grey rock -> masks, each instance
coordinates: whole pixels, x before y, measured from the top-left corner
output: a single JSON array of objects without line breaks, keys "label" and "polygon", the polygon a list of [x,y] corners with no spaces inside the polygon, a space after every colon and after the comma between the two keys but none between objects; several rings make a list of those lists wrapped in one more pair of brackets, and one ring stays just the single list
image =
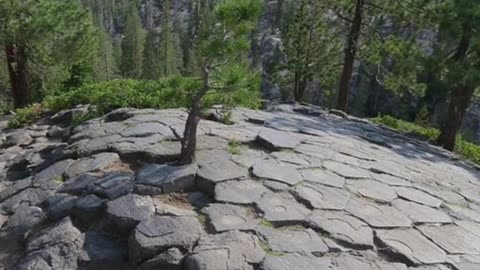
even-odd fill
[{"label": "grey rock", "polygon": [[78,197],[65,194],[55,194],[47,199],[41,203],[41,206],[45,211],[50,219],[56,221],[64,218],[70,215],[72,209]]},{"label": "grey rock", "polygon": [[147,219],[155,213],[155,208],[152,199],[149,197],[145,197],[134,194],[129,194],[118,198],[107,203],[107,208],[106,212],[107,216],[110,226],[115,229],[122,232],[127,232],[135,227],[139,223],[143,220]]},{"label": "grey rock", "polygon": [[70,134],[71,131],[70,128],[64,128],[57,126],[51,126],[48,130],[47,134],[46,135],[47,138],[62,139],[67,138]]},{"label": "grey rock", "polygon": [[169,127],[159,123],[149,122],[151,123],[140,123],[134,126],[128,128],[122,131],[121,135],[124,137],[147,137],[155,134],[159,134],[165,137],[166,138],[173,139],[174,135]]},{"label": "grey rock", "polygon": [[398,197],[394,189],[387,185],[380,182],[375,181],[371,180],[348,180],[346,187],[351,191],[357,194],[357,195],[372,199],[378,202],[383,203],[388,203],[392,201]]},{"label": "grey rock", "polygon": [[261,130],[256,139],[259,144],[268,149],[274,151],[284,149],[292,149],[301,142],[298,138],[286,132],[265,128]]},{"label": "grey rock", "polygon": [[116,269],[121,270],[128,270],[127,258],[128,254],[127,247],[103,234],[96,232],[90,231],[85,234],[85,238],[82,250],[79,255],[78,262],[79,269],[92,270]]},{"label": "grey rock", "polygon": [[305,256],[297,254],[288,254],[284,256],[276,256],[272,255],[266,256],[265,260],[261,263],[260,269],[265,270],[292,270],[296,269],[309,270],[332,269],[336,269],[333,264],[330,258],[326,257]]},{"label": "grey rock", "polygon": [[[480,256],[476,255],[448,255],[447,258],[447,262],[452,265],[457,269],[462,270],[474,270],[478,269],[479,266],[480,268]],[[437,268],[439,269],[432,268],[434,269],[424,269],[427,270],[448,270],[450,269],[441,268]]]},{"label": "grey rock", "polygon": [[86,194],[87,192],[87,187],[92,183],[96,181],[101,177],[99,174],[94,174],[88,173],[86,174],[82,174],[75,177],[69,179],[60,187],[59,192],[65,193],[69,193],[79,195]]},{"label": "grey rock", "polygon": [[258,226],[259,220],[254,220],[254,212],[250,209],[239,206],[234,205],[222,204],[210,204],[207,208],[202,209],[202,213],[206,214],[208,216],[210,223],[215,231],[216,233],[232,230],[248,231],[252,231]]},{"label": "grey rock", "polygon": [[17,269],[22,270],[40,270],[57,269],[74,270],[78,268],[77,259],[83,244],[84,237],[82,233],[72,225],[70,218],[65,218],[65,219],[54,225],[38,232],[31,236],[27,242],[26,249],[26,256],[20,261]]},{"label": "grey rock", "polygon": [[66,159],[68,160],[63,160],[56,163],[43,170],[35,175],[34,180],[36,184],[40,185],[50,180],[55,180],[59,182],[63,181],[63,175],[74,162],[74,160],[70,159]]},{"label": "grey rock", "polygon": [[409,181],[396,176],[391,175],[387,174],[383,174],[375,173],[372,172],[371,174],[372,178],[378,181],[391,186],[405,186],[407,187],[412,186],[412,183]]},{"label": "grey rock", "polygon": [[307,203],[308,206],[315,209],[338,210],[343,210],[348,202],[350,195],[347,191],[340,189],[325,186],[317,184],[307,184],[305,183],[300,185],[295,188],[295,194],[298,199]]},{"label": "grey rock", "polygon": [[157,269],[168,270],[182,270],[182,265],[184,254],[177,248],[171,248],[166,251],[145,262],[140,265],[139,270],[153,270]]},{"label": "grey rock", "polygon": [[442,211],[423,205],[407,201],[400,199],[398,199],[394,201],[393,200],[392,205],[403,213],[407,215],[414,223],[452,223],[451,218],[447,214]]},{"label": "grey rock", "polygon": [[172,247],[176,247],[190,250],[200,237],[203,232],[202,226],[199,222],[196,217],[179,217],[159,216],[155,215],[148,219],[144,220],[137,226],[132,235],[129,242],[129,247],[130,261],[133,262],[133,265],[137,265],[144,260],[153,258],[157,253]]},{"label": "grey rock", "polygon": [[103,170],[108,167],[115,163],[120,163],[120,157],[115,153],[101,153],[87,158],[77,160],[66,170],[65,175],[69,178],[75,177],[75,176],[89,172],[94,172]]},{"label": "grey rock", "polygon": [[264,251],[260,247],[258,237],[237,231],[230,231],[222,234],[204,236],[200,240],[192,255],[186,256],[184,268],[186,270],[208,270],[212,269],[225,270],[229,269],[244,270],[253,270],[252,264],[259,264],[263,259],[265,255]]},{"label": "grey rock", "polygon": [[294,152],[288,151],[281,151],[279,152],[274,152],[270,155],[273,157],[277,160],[281,162],[288,163],[301,167],[308,167],[312,164],[307,159],[301,156],[301,155]]},{"label": "grey rock", "polygon": [[309,222],[313,228],[319,229],[326,232],[335,239],[349,246],[364,249],[373,248],[374,245],[373,240],[373,231],[366,223],[352,216],[342,212],[315,210],[309,217]]},{"label": "grey rock", "polygon": [[273,160],[263,160],[255,163],[252,167],[252,173],[257,177],[263,179],[268,179],[273,181],[277,181],[286,184],[291,185],[295,185],[303,181],[303,179],[299,171],[297,171],[293,166],[283,165]]},{"label": "grey rock", "polygon": [[351,199],[347,205],[346,209],[349,213],[365,222],[373,227],[380,228],[410,227],[412,225],[412,221],[405,215],[395,208],[390,206],[373,204],[365,201]]},{"label": "grey rock", "polygon": [[480,254],[480,237],[461,227],[453,225],[443,226],[437,226],[431,225],[429,226],[420,226],[419,229],[424,235],[430,239],[436,244],[451,254]]},{"label": "grey rock", "polygon": [[239,181],[230,181],[218,183],[215,187],[215,199],[220,202],[232,203],[237,204],[253,204],[259,200],[264,193],[268,192],[268,189],[263,186],[262,184],[257,181],[251,180],[241,180]]},{"label": "grey rock", "polygon": [[0,192],[0,202],[2,202],[8,198],[30,187],[32,183],[32,179],[33,178],[29,177],[24,179],[16,181],[11,185],[5,188],[1,191]]},{"label": "grey rock", "polygon": [[16,235],[22,235],[37,228],[45,222],[47,218],[46,214],[42,210],[41,208],[34,206],[23,206],[18,209],[13,215],[9,217],[6,226],[7,231]]},{"label": "grey rock", "polygon": [[295,230],[283,229],[277,229],[260,226],[257,230],[258,232],[265,241],[271,251],[279,253],[295,253],[320,255],[328,252],[328,248],[319,235],[311,229],[301,229]]},{"label": "grey rock", "polygon": [[71,109],[63,110],[51,117],[51,120],[59,124],[68,125],[72,123],[72,122],[75,118],[87,113],[90,109],[90,105],[85,105],[83,106],[78,106],[75,108]]},{"label": "grey rock", "polygon": [[110,199],[114,199],[132,192],[133,190],[133,174],[126,172],[109,172],[104,175],[100,178],[93,182],[88,185],[87,191],[96,195]]},{"label": "grey rock", "polygon": [[237,165],[231,160],[225,160],[221,159],[221,160],[214,162],[204,164],[200,164],[197,174],[198,177],[197,182],[198,187],[203,191],[207,192],[211,192],[214,190],[214,186],[219,183],[230,180],[234,180],[241,179],[247,177],[248,173],[247,169],[244,168]]},{"label": "grey rock", "polygon": [[286,193],[282,193],[278,194],[274,193],[267,193],[257,202],[257,206],[264,214],[264,218],[270,222],[275,224],[282,225],[294,225],[305,222],[306,218],[310,211],[302,205],[296,202],[294,198],[290,194]]},{"label": "grey rock", "polygon": [[403,187],[397,187],[396,190],[399,197],[407,200],[419,203],[425,205],[437,208],[442,204],[442,201],[422,191],[416,189]]},{"label": "grey rock", "polygon": [[366,179],[370,178],[370,172],[364,169],[350,165],[334,161],[325,161],[323,165],[326,169],[348,179]]},{"label": "grey rock", "polygon": [[352,256],[347,253],[337,256],[332,258],[332,262],[336,270],[350,270],[354,269],[359,270],[407,270],[407,266],[402,263],[393,263],[382,261],[376,256],[372,256],[369,254],[362,254],[362,256]]},{"label": "grey rock", "polygon": [[96,219],[105,210],[106,206],[106,200],[98,197],[95,195],[91,194],[77,199],[72,209],[72,215],[80,220],[84,223],[90,223]]},{"label": "grey rock", "polygon": [[376,230],[376,236],[389,251],[395,254],[402,256],[412,263],[415,264],[425,264],[444,263],[446,259],[446,255],[444,251],[425,237],[419,232],[413,229],[399,229],[395,230]]},{"label": "grey rock", "polygon": [[20,206],[33,206],[37,205],[42,202],[50,196],[51,192],[43,190],[39,188],[27,188],[3,201],[0,205],[0,209],[5,213],[14,214]]},{"label": "grey rock", "polygon": [[3,144],[3,147],[9,147],[18,145],[19,146],[24,146],[28,145],[32,143],[33,139],[27,131],[23,130],[19,130],[14,132],[7,135]]},{"label": "grey rock", "polygon": [[141,168],[135,175],[135,183],[145,186],[151,186],[159,189],[164,193],[178,192],[192,189],[195,184],[195,174],[197,169],[196,165],[177,166],[165,165],[149,164]]},{"label": "grey rock", "polygon": [[476,236],[480,237],[480,223],[469,221],[460,221],[458,220],[454,222],[460,227],[471,233],[475,234]]},{"label": "grey rock", "polygon": [[302,173],[304,180],[307,181],[322,184],[328,186],[336,187],[339,188],[343,188],[345,182],[344,178],[338,175],[322,169],[306,169],[308,170],[303,170]]}]

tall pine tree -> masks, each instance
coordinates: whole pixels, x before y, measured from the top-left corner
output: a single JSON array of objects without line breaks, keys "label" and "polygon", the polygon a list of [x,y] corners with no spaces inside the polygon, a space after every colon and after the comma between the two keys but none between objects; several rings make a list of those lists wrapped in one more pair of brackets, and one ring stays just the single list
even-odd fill
[{"label": "tall pine tree", "polygon": [[144,34],[141,23],[141,20],[138,13],[138,9],[135,4],[131,4],[126,18],[124,35],[121,46],[122,51],[121,58],[121,63],[120,68],[121,72],[124,77],[137,79],[141,77],[142,73],[143,52],[144,46]]}]

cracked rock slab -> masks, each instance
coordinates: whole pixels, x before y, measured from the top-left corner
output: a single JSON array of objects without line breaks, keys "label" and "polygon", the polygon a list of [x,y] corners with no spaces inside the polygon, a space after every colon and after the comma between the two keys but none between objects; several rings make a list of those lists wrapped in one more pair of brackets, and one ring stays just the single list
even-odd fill
[{"label": "cracked rock slab", "polygon": [[392,202],[392,206],[393,206],[405,214],[415,223],[452,223],[451,218],[444,212],[440,210],[423,205],[399,199]]},{"label": "cracked rock slab", "polygon": [[338,210],[343,210],[348,202],[350,195],[347,191],[340,189],[325,186],[317,184],[304,184],[306,183],[300,185],[295,188],[295,194],[298,199],[302,201],[307,203],[307,205],[315,209]]},{"label": "cracked rock slab", "polygon": [[145,186],[151,186],[160,189],[164,193],[180,192],[186,190],[192,189],[195,184],[195,176],[197,169],[196,165],[190,165],[180,166],[149,164],[141,168],[135,175],[135,183]]},{"label": "cracked rock slab", "polygon": [[305,181],[307,181],[322,184],[328,186],[336,187],[339,188],[343,188],[343,187],[345,183],[345,179],[342,177],[336,174],[330,172],[323,169],[315,168],[317,169],[307,169],[302,171],[302,174]]},{"label": "cracked rock slab", "polygon": [[444,263],[446,259],[446,255],[444,251],[416,230],[412,229],[397,229],[395,230],[376,230],[376,236],[389,251],[395,254],[402,256],[412,263],[415,264],[427,264]]},{"label": "cracked rock slab", "polygon": [[208,235],[201,238],[192,255],[186,257],[184,265],[184,270],[209,270],[214,269],[225,270],[229,269],[242,270],[254,270],[252,264],[258,264],[265,258],[265,253],[260,246],[259,243],[258,237],[253,235],[248,234],[237,231],[230,231],[225,233],[213,235]]},{"label": "cracked rock slab", "polygon": [[239,166],[232,161],[228,159],[222,159],[217,161],[200,165],[198,172],[198,179],[197,184],[201,190],[209,192],[213,191],[215,185],[224,181],[241,179],[247,177],[248,173],[247,169]]},{"label": "cracked rock slab", "polygon": [[320,236],[316,232],[311,229],[276,229],[267,227],[259,226],[257,230],[265,241],[271,251],[282,253],[292,253],[313,254],[318,255],[327,253],[329,249]]},{"label": "cracked rock slab", "polygon": [[480,254],[480,237],[459,226],[452,225],[444,226],[437,226],[431,225],[429,226],[420,226],[419,229],[424,235],[430,239],[439,246],[451,254]]},{"label": "cracked rock slab", "polygon": [[292,149],[296,147],[300,142],[297,136],[293,136],[287,132],[272,129],[264,128],[259,133],[256,138],[257,142],[264,147],[268,149],[273,151],[277,151],[283,149]]},{"label": "cracked rock slab", "polygon": [[239,181],[229,181],[220,183],[215,186],[215,199],[220,202],[232,203],[237,204],[253,204],[259,200],[264,193],[268,192],[267,188],[257,181],[251,180],[241,180]]},{"label": "cracked rock slab", "polygon": [[127,232],[136,226],[137,224],[153,215],[155,213],[155,209],[153,201],[150,197],[145,196],[141,196],[134,194],[129,194],[118,198],[107,203],[107,208],[106,212],[109,223],[112,228],[116,229],[123,232]]},{"label": "cracked rock slab", "polygon": [[249,231],[253,231],[258,225],[259,221],[253,218],[254,213],[250,209],[239,206],[234,205],[222,204],[211,204],[202,210],[202,212],[208,216],[211,224],[216,232],[222,232],[232,230]]},{"label": "cracked rock slab", "polygon": [[262,179],[266,179],[279,182],[290,185],[295,185],[303,181],[303,179],[299,171],[296,170],[295,167],[287,165],[283,165],[273,160],[262,160],[255,163],[252,167],[252,173],[257,177]]},{"label": "cracked rock slab", "polygon": [[138,225],[131,236],[129,243],[129,249],[130,259],[135,266],[146,259],[152,258],[160,252],[172,247],[176,247],[190,250],[203,233],[202,225],[201,225],[196,217],[182,216],[183,217],[160,216],[156,215],[143,221]]},{"label": "cracked rock slab", "polygon": [[432,196],[427,193],[413,188],[400,187],[395,189],[399,197],[407,200],[419,203],[425,205],[437,208],[442,204],[442,201]]},{"label": "cracked rock slab", "polygon": [[288,254],[283,256],[276,256],[272,255],[266,256],[265,260],[261,263],[260,269],[265,270],[295,270],[293,269],[312,270],[335,269],[331,259],[327,257],[323,257],[307,256],[296,254]]},{"label": "cracked rock slab", "polygon": [[102,170],[115,163],[120,162],[120,158],[118,154],[114,153],[99,153],[101,154],[94,155],[90,157],[82,159],[76,161],[65,171],[65,175],[69,178],[75,177],[75,176],[89,172],[93,172]]},{"label": "cracked rock slab", "polygon": [[373,240],[373,231],[366,223],[354,217],[343,212],[315,210],[309,217],[309,222],[313,228],[319,229],[330,234],[331,237],[353,247],[366,249],[367,248],[373,248],[374,245]]},{"label": "cracked rock slab", "polygon": [[411,227],[412,221],[404,214],[395,208],[390,206],[384,205],[380,205],[359,200],[354,199],[349,201],[347,205],[346,209],[349,213],[365,222],[371,226],[377,228],[386,228],[407,227]]},{"label": "cracked rock slab", "polygon": [[372,199],[378,202],[384,203],[388,203],[392,201],[398,197],[394,189],[387,185],[380,182],[375,181],[371,180],[347,180],[347,188],[358,195],[361,196]]},{"label": "cracked rock slab", "polygon": [[301,204],[297,203],[293,197],[293,196],[287,193],[267,193],[257,202],[257,206],[264,214],[263,218],[264,218],[270,222],[280,225],[296,225],[305,221],[307,216],[310,211],[305,207]]},{"label": "cracked rock slab", "polygon": [[334,161],[326,161],[322,164],[326,169],[348,179],[366,179],[370,178],[370,172],[364,169],[350,165]]},{"label": "cracked rock slab", "polygon": [[132,192],[133,190],[133,174],[126,172],[109,172],[104,175],[100,178],[88,185],[88,192],[103,197],[110,199],[114,199]]}]

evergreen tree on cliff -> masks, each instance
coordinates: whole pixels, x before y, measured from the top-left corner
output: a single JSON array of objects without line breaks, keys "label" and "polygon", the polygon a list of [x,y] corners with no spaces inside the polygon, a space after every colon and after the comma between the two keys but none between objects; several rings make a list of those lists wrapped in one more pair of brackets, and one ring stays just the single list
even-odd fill
[{"label": "evergreen tree on cliff", "polygon": [[180,163],[185,164],[193,163],[195,159],[196,141],[197,130],[201,115],[201,111],[209,105],[204,98],[208,95],[214,95],[222,97],[226,97],[233,91],[251,87],[252,78],[258,75],[250,70],[247,57],[250,47],[250,34],[255,28],[262,9],[262,0],[226,0],[215,4],[213,18],[200,36],[206,37],[200,40],[198,51],[199,67],[201,71],[201,77],[198,88],[188,94],[190,97],[189,112],[181,142],[182,146]]},{"label": "evergreen tree on cliff", "polygon": [[138,13],[138,7],[133,3],[130,5],[126,20],[125,27],[124,35],[121,46],[122,50],[121,61],[121,67],[120,65],[121,72],[124,77],[136,79],[140,78],[142,74],[143,53],[144,45],[144,35],[141,23],[141,20]]}]

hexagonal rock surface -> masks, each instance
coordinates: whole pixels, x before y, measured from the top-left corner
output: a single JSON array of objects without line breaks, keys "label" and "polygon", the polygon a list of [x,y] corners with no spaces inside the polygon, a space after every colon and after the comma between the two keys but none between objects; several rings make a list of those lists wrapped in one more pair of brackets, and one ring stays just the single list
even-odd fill
[{"label": "hexagonal rock surface", "polygon": [[252,171],[253,175],[259,178],[264,179],[268,179],[274,181],[276,181],[290,185],[295,185],[301,182],[303,179],[299,171],[298,171],[292,166],[287,165],[283,165],[273,160],[262,160],[255,163],[252,167]]},{"label": "hexagonal rock surface", "polygon": [[152,200],[150,197],[135,195],[137,194],[128,194],[107,203],[107,208],[106,212],[109,223],[113,228],[124,232],[134,228],[137,224],[153,215],[155,212],[155,208]]},{"label": "hexagonal rock surface", "polygon": [[396,188],[396,191],[399,197],[407,200],[419,203],[425,205],[439,208],[442,203],[442,201],[422,191],[412,188],[398,187],[400,188]]},{"label": "hexagonal rock surface", "polygon": [[264,218],[269,221],[276,224],[281,225],[294,225],[305,221],[306,217],[310,211],[302,205],[296,202],[294,198],[290,194],[286,193],[267,193],[257,202],[257,206],[264,214]]},{"label": "hexagonal rock surface", "polygon": [[440,210],[436,209],[423,205],[407,201],[400,199],[398,199],[392,202],[393,206],[405,214],[415,223],[452,223],[451,218],[447,214]]},{"label": "hexagonal rock surface", "polygon": [[374,243],[373,240],[373,231],[366,223],[352,216],[342,212],[316,210],[309,216],[308,220],[312,227],[327,232],[330,236],[346,245],[364,249],[367,248],[373,248]]},{"label": "hexagonal rock surface", "polygon": [[109,172],[104,175],[100,178],[94,181],[88,185],[87,191],[96,195],[110,199],[114,199],[132,192],[133,190],[133,174],[128,172]]},{"label": "hexagonal rock surface", "polygon": [[446,259],[446,255],[444,251],[416,230],[412,229],[397,229],[395,230],[376,230],[375,235],[389,251],[404,257],[414,264],[425,264],[444,263]]},{"label": "hexagonal rock surface", "polygon": [[378,181],[391,186],[412,186],[412,184],[411,182],[401,178],[387,174],[385,174],[373,173],[372,171],[371,176],[372,178]]},{"label": "hexagonal rock surface", "polygon": [[388,203],[392,201],[398,197],[394,189],[387,185],[380,182],[375,181],[371,180],[348,180],[346,187],[353,192],[360,196],[366,197],[382,203]]},{"label": "hexagonal rock surface", "polygon": [[232,161],[227,159],[221,159],[221,160],[209,163],[201,164],[199,169],[197,173],[198,175],[198,179],[197,184],[200,189],[204,191],[209,192],[213,191],[215,185],[221,182],[245,178],[248,174],[247,169],[239,166]]},{"label": "hexagonal rock surface", "polygon": [[172,247],[177,247],[190,250],[203,233],[202,225],[201,225],[196,217],[180,217],[160,216],[156,215],[143,221],[138,225],[131,236],[129,243],[129,249],[130,259],[133,263],[135,265],[147,259],[153,258],[158,253]]},{"label": "hexagonal rock surface", "polygon": [[373,227],[382,228],[409,227],[412,225],[412,221],[405,215],[398,210],[390,206],[383,205],[379,205],[359,200],[354,199],[349,201],[347,205],[346,210],[354,216],[364,221]]},{"label": "hexagonal rock surface", "polygon": [[271,251],[281,253],[298,253],[319,255],[328,252],[328,247],[317,233],[311,229],[300,229],[296,228],[290,229],[276,229],[267,227],[259,226],[257,230],[259,234],[264,240]]},{"label": "hexagonal rock surface", "polygon": [[232,269],[245,270],[253,270],[253,264],[259,264],[264,258],[265,254],[260,246],[258,238],[255,236],[237,231],[231,231],[220,234],[204,236],[200,240],[192,255],[186,257],[183,269],[188,270]]},{"label": "hexagonal rock surface", "polygon": [[[146,165],[136,172],[135,179],[135,184],[145,186],[144,189],[150,190],[150,195],[154,195],[157,193],[155,188],[164,193],[180,192],[186,190],[192,189],[195,184],[195,176],[197,169],[196,165],[175,166],[167,165],[148,164]],[[147,189],[150,185],[154,189]]]},{"label": "hexagonal rock surface", "polygon": [[126,269],[127,263],[127,251],[122,244],[101,233],[89,231],[85,233],[85,238],[83,247],[78,260],[80,270],[81,269]]},{"label": "hexagonal rock surface", "polygon": [[419,229],[421,232],[435,243],[451,254],[475,254],[480,255],[480,237],[479,237],[467,230],[455,225],[439,226],[432,225],[430,226],[420,226]]},{"label": "hexagonal rock surface", "polygon": [[305,181],[307,181],[322,184],[328,186],[336,187],[339,188],[343,188],[343,187],[345,183],[345,179],[342,177],[336,174],[330,172],[323,169],[315,168],[317,169],[307,169],[302,171],[302,174]]},{"label": "hexagonal rock surface", "polygon": [[295,269],[310,270],[335,269],[333,264],[330,258],[326,257],[316,257],[312,255],[308,256],[301,255],[297,254],[286,254],[288,255],[280,256],[268,255],[262,263],[259,269],[266,270],[297,270]]},{"label": "hexagonal rock surface", "polygon": [[253,204],[259,200],[263,194],[269,191],[268,189],[259,182],[254,180],[241,180],[239,181],[229,181],[220,183],[215,186],[215,199],[220,202],[224,202],[238,204]]},{"label": "hexagonal rock surface", "polygon": [[370,172],[364,169],[350,165],[334,161],[325,161],[323,165],[326,169],[339,175],[349,179],[366,179],[370,178]]},{"label": "hexagonal rock surface", "polygon": [[[457,268],[454,269],[465,270],[474,270],[479,269],[480,265],[480,256],[476,255],[451,255],[447,256],[447,262]],[[450,270],[448,269],[440,268],[442,269],[438,269],[439,270]],[[438,270],[434,269],[432,270]],[[429,270],[431,269],[426,269]]]},{"label": "hexagonal rock surface", "polygon": [[255,220],[253,210],[243,207],[234,205],[222,204],[211,204],[202,210],[202,212],[208,216],[210,223],[216,232],[222,232],[232,230],[239,230],[244,231],[248,230],[253,231],[257,226],[260,220]]},{"label": "hexagonal rock surface", "polygon": [[274,129],[264,128],[259,133],[256,138],[257,142],[266,148],[274,151],[284,149],[292,149],[301,142],[300,141],[297,136],[293,136],[287,132],[275,130]]},{"label": "hexagonal rock surface", "polygon": [[69,178],[88,172],[92,172],[102,170],[116,162],[120,162],[120,158],[118,154],[114,153],[101,153],[87,158],[77,160],[65,171],[65,175]]},{"label": "hexagonal rock surface", "polygon": [[343,210],[348,202],[350,195],[347,191],[340,189],[325,186],[316,184],[303,183],[295,188],[295,194],[298,199],[307,203],[311,207],[315,209],[338,210]]}]

